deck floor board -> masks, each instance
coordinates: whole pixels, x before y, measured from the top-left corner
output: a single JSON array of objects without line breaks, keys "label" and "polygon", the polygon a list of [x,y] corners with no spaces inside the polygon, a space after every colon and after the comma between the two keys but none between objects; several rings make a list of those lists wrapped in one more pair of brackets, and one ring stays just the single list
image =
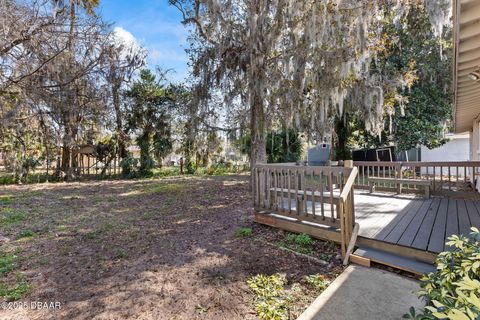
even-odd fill
[{"label": "deck floor board", "polygon": [[443,198],[440,203],[440,206],[437,213],[437,216],[434,223],[431,236],[430,238],[428,248],[427,246],[428,251],[439,252],[443,251],[445,239],[445,232],[446,226],[447,216],[449,205],[449,201],[447,198]]},{"label": "deck floor board", "polygon": [[476,202],[471,202],[471,204],[470,206],[474,208],[471,210],[469,210],[469,215],[472,226],[476,226],[479,227],[480,225],[480,209],[479,211],[480,202],[478,201],[474,201]]},{"label": "deck floor board", "polygon": [[[452,199],[439,197],[425,198],[406,195],[398,195],[391,193],[375,193],[371,194],[363,190],[355,190],[355,219],[360,225],[359,235],[363,237],[436,253],[443,251],[445,247],[446,238],[452,234],[468,233],[471,226],[480,227],[480,200],[474,200]],[[330,219],[331,209],[330,204],[324,204],[326,218]],[[306,204],[308,215],[313,215],[312,202],[308,200]],[[283,198],[278,207],[289,208],[288,199]],[[319,203],[315,203],[315,215],[320,218],[321,208]],[[292,198],[291,209],[296,210],[296,203]]]},{"label": "deck floor board", "polygon": [[406,228],[398,242],[400,244],[406,246],[411,246],[418,232],[420,227],[432,204],[432,199],[428,199],[423,202],[419,210]]},{"label": "deck floor board", "polygon": [[410,224],[417,214],[423,203],[420,199],[415,199],[411,201],[415,203],[414,204],[407,213],[405,213],[402,219],[393,229],[384,240],[391,243],[398,243],[406,229]]},{"label": "deck floor board", "polygon": [[459,200],[457,204],[458,212],[459,232],[461,234],[467,234],[471,231],[469,231],[471,224],[469,216],[467,210],[465,200]]},{"label": "deck floor board", "polygon": [[422,250],[426,250],[428,246],[429,241],[437,214],[440,204],[440,198],[434,198],[432,203],[425,217],[420,226],[418,233],[417,233],[413,242],[412,247]]},{"label": "deck floor board", "polygon": [[[454,199],[450,199],[447,214],[446,229],[445,238],[447,238],[452,235],[454,234],[458,234],[459,233],[458,212],[458,208],[457,204],[459,200]],[[444,250],[448,249],[446,245],[444,245]]]}]

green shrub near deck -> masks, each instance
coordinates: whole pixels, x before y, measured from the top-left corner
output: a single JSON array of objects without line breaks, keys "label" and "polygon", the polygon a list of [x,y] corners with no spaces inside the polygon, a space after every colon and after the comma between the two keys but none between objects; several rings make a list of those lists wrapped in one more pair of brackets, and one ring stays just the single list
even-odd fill
[{"label": "green shrub near deck", "polygon": [[410,314],[405,314],[404,318],[409,319],[434,319],[475,320],[480,319],[480,231],[476,228],[471,228],[472,232],[466,236],[460,236],[454,235],[448,238],[447,246],[450,246],[450,251],[443,252],[439,254],[436,261],[437,267],[437,271],[426,275],[422,278],[422,289],[419,294],[426,300],[427,305],[421,314],[415,314],[415,310],[411,307]]}]

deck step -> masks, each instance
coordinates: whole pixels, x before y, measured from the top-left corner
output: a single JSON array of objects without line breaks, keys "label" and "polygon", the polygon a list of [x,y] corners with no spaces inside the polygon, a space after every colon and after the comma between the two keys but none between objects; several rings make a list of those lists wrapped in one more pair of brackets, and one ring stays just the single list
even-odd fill
[{"label": "deck step", "polygon": [[377,263],[388,266],[398,269],[413,273],[419,275],[426,273],[435,271],[434,265],[414,260],[404,257],[400,256],[384,251],[376,249],[361,247],[356,250],[353,254],[360,257],[365,258]]}]

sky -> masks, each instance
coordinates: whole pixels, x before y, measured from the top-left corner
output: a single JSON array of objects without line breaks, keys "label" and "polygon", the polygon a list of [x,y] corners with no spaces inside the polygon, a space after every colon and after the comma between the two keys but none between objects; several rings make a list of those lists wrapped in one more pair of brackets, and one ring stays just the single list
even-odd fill
[{"label": "sky", "polygon": [[172,81],[181,81],[188,75],[187,56],[184,49],[188,46],[187,41],[188,31],[181,23],[181,14],[176,8],[169,6],[167,0],[101,0],[99,10],[101,16],[109,23],[114,23],[115,33],[129,42],[136,41],[148,50],[148,67],[153,68],[159,66],[163,69],[174,69],[169,74]]}]

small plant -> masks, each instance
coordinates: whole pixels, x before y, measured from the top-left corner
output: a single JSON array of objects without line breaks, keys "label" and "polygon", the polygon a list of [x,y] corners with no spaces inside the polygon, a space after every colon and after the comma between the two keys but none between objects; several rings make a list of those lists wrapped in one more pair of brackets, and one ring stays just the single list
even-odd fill
[{"label": "small plant", "polygon": [[417,314],[414,308],[410,308],[409,313],[404,315],[403,318],[408,319],[446,319],[477,320],[480,316],[480,231],[476,228],[472,227],[472,232],[467,236],[460,236],[454,235],[448,238],[447,244],[452,250],[440,253],[437,258],[436,262],[437,266],[437,271],[428,274],[423,277],[422,289],[419,293],[421,297],[425,300],[427,306]]},{"label": "small plant", "polygon": [[26,238],[30,238],[35,236],[36,234],[36,233],[30,230],[23,230],[18,234],[17,239]]},{"label": "small plant", "polygon": [[[8,300],[17,300],[21,298],[30,290],[32,286],[26,282],[22,273],[16,271],[15,276],[15,280],[8,283],[4,281],[0,281],[0,297],[4,298]],[[8,253],[0,251],[0,276],[4,279],[9,274],[13,272],[18,266],[17,262],[18,258],[17,254],[22,250],[18,249],[13,252]]]},{"label": "small plant", "polygon": [[250,228],[243,227],[238,229],[235,232],[235,237],[240,238],[248,237],[252,235],[252,229]]},{"label": "small plant", "polygon": [[285,241],[281,241],[277,243],[280,247],[284,247],[295,251],[301,253],[306,254],[310,254],[312,250],[310,246],[314,243],[313,242],[312,238],[308,235],[304,233],[300,234],[290,233],[285,237]]},{"label": "small plant", "polygon": [[2,276],[11,271],[15,269],[16,265],[17,255],[14,253],[9,253],[1,252],[0,250],[0,276]]},{"label": "small plant", "polygon": [[315,275],[310,275],[305,277],[305,280],[308,286],[312,289],[320,292],[326,289],[330,283],[331,282],[327,280],[324,275],[318,274],[313,274]]},{"label": "small plant", "polygon": [[260,319],[268,319],[277,320],[288,319],[289,306],[291,302],[285,291],[284,287],[287,283],[285,276],[277,274],[269,276],[260,274],[249,279],[247,281],[248,286],[255,296],[255,309]]},{"label": "small plant", "polygon": [[289,235],[288,233],[286,240],[301,247],[307,247],[311,246],[313,242],[312,238],[308,235],[304,233],[300,234],[296,234],[290,233]]},{"label": "small plant", "polygon": [[118,259],[123,259],[128,257],[128,255],[126,251],[122,249],[117,249],[115,253],[115,257]]},{"label": "small plant", "polygon": [[6,299],[11,301],[13,300],[17,300],[21,298],[31,290],[32,286],[32,285],[24,281],[19,282],[21,283],[16,283],[15,285],[11,286],[9,286],[4,283],[0,283],[0,297],[2,297]]}]

